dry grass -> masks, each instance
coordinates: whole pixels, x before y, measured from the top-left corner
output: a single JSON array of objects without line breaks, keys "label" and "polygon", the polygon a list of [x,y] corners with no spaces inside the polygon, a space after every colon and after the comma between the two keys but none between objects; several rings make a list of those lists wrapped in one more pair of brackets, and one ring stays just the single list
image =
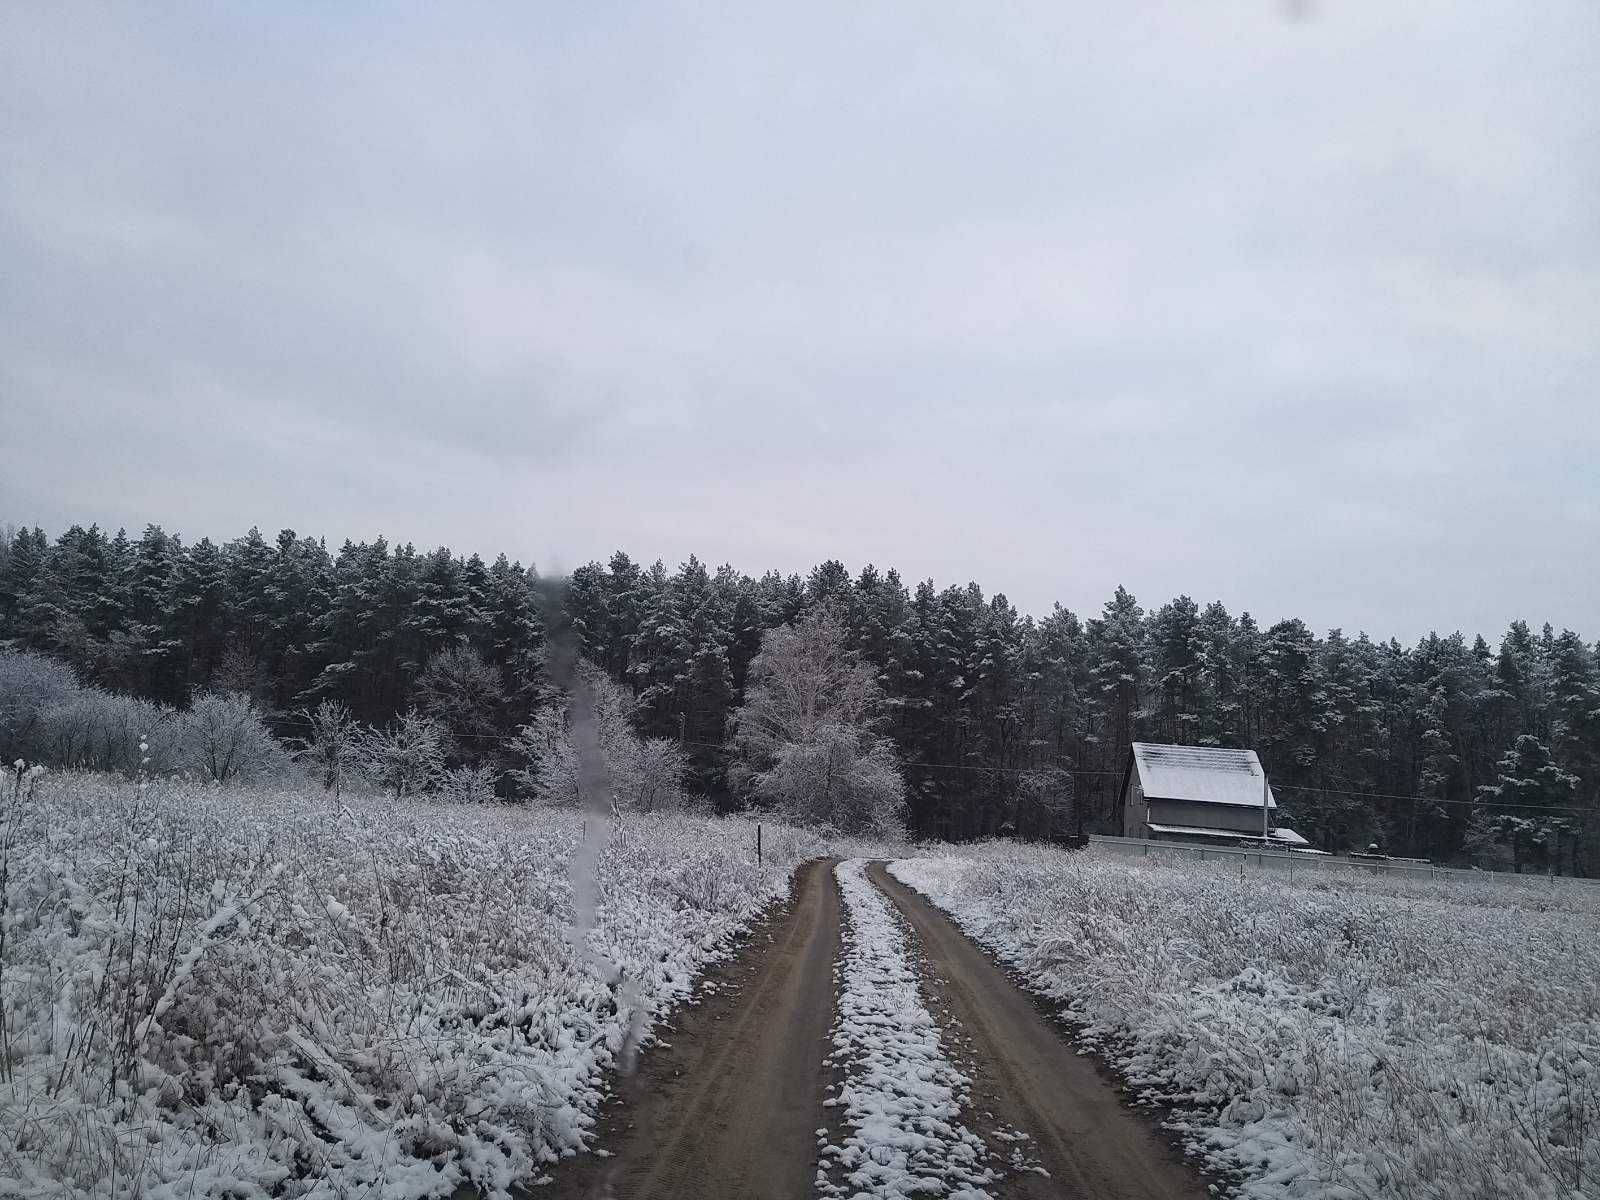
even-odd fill
[{"label": "dry grass", "polygon": [[1023,970],[1042,991],[1061,1000],[1148,1099],[1175,1106],[1193,1142],[1219,1165],[1244,1171],[1253,1196],[1398,1198],[1404,1200],[1572,1200],[1600,1194],[1600,889],[1550,889],[1546,883],[1494,877],[1476,883],[1310,873],[1294,882],[1183,859],[1136,864],[1094,854],[996,845],[922,881],[978,936]]},{"label": "dry grass", "polygon": [[583,818],[575,813],[347,797],[337,805],[317,790],[129,784],[101,776],[62,775],[6,788],[0,838],[4,907],[0,948],[0,1194],[57,1197],[448,1195],[461,1183],[498,1197],[581,1145],[628,1025],[633,998],[655,1013],[686,996],[693,976],[763,904],[784,891],[793,865],[820,845],[793,831],[767,840],[765,866],[755,866],[753,825],[688,817],[631,817],[600,858],[598,919],[585,954],[568,944],[572,899],[566,866]]}]

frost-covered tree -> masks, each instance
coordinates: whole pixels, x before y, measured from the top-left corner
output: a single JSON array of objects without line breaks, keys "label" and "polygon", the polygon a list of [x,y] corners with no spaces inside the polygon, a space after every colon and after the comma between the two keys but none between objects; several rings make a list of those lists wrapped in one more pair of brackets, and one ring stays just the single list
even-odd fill
[{"label": "frost-covered tree", "polygon": [[470,646],[458,643],[443,650],[430,659],[418,680],[413,694],[419,708],[444,726],[450,736],[455,756],[476,763],[492,745],[506,696],[498,671]]},{"label": "frost-covered tree", "polygon": [[282,773],[288,761],[285,751],[272,736],[255,705],[248,697],[235,693],[210,693],[200,697],[178,720],[178,758],[181,765],[212,782],[224,784],[237,780],[256,780]]},{"label": "frost-covered tree", "polygon": [[735,776],[751,800],[792,820],[832,826],[846,832],[888,831],[902,820],[905,790],[892,742],[878,732],[882,697],[872,669],[847,649],[845,625],[835,609],[827,605],[813,609],[795,625],[768,631],[760,654],[752,661],[745,704],[735,713],[733,747],[738,765]]},{"label": "frost-covered tree", "polygon": [[363,731],[357,744],[357,756],[362,772],[373,784],[399,798],[425,791],[434,786],[444,768],[446,731],[438,722],[412,708],[384,728]]},{"label": "frost-covered tree", "polygon": [[300,712],[297,717],[308,732],[294,741],[294,756],[320,780],[324,789],[339,794],[347,773],[354,764],[361,732],[344,703],[333,700],[323,700],[312,708]]},{"label": "frost-covered tree", "polygon": [[904,785],[891,742],[860,727],[831,723],[818,726],[805,742],[786,743],[777,748],[769,766],[752,778],[753,794],[760,803],[774,810],[786,820],[803,825],[831,828],[854,834],[888,833],[901,826],[904,803]]},{"label": "frost-covered tree", "polygon": [[[651,812],[683,808],[687,801],[682,784],[688,767],[682,751],[672,739],[640,737],[633,724],[639,706],[628,691],[587,662],[578,665],[582,685],[590,689],[595,737],[614,803],[623,811]],[[579,805],[583,802],[581,765],[569,705],[562,699],[541,707],[517,735],[516,747],[528,765],[512,773],[514,778],[535,796],[549,803]]]}]

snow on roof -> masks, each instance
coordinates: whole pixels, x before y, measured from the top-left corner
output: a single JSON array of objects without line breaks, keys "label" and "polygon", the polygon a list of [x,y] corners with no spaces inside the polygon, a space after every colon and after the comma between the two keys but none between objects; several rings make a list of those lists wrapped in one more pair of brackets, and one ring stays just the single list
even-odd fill
[{"label": "snow on roof", "polygon": [[1270,835],[1273,839],[1282,841],[1292,846],[1306,846],[1311,845],[1309,841],[1292,829],[1285,827],[1278,827],[1271,830]]},{"label": "snow on roof", "polygon": [[[1257,808],[1261,808],[1264,774],[1255,751],[1229,748],[1167,745],[1135,742],[1131,748],[1144,795],[1148,799],[1192,801]],[[1268,808],[1278,807],[1268,788]]]}]

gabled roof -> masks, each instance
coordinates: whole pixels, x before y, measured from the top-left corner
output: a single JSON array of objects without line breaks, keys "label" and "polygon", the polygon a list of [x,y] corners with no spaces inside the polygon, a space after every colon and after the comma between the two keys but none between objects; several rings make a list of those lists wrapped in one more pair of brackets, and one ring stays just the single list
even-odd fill
[{"label": "gabled roof", "polygon": [[[1264,773],[1256,753],[1250,750],[1216,747],[1180,746],[1137,742],[1132,744],[1132,756],[1145,798],[1202,802],[1261,809]],[[1277,804],[1268,787],[1268,807],[1276,810]]]}]

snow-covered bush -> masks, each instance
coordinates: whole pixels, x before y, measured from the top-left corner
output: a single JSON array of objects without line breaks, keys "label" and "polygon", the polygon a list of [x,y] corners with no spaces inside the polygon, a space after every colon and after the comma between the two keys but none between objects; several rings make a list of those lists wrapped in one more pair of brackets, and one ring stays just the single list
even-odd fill
[{"label": "snow-covered bush", "polygon": [[152,774],[176,771],[183,765],[181,715],[171,708],[138,698],[88,687],[44,713],[37,735],[37,756],[53,766],[123,773],[131,778],[142,770]]},{"label": "snow-covered bush", "polygon": [[0,743],[6,747],[5,761],[23,758],[66,768],[153,775],[183,770],[217,783],[266,777],[283,771],[288,758],[249,698],[235,693],[203,694],[184,712],[142,699],[78,684],[68,666],[41,655],[0,652]]},{"label": "snow-covered bush", "polygon": [[855,726],[829,724],[816,728],[807,741],[780,745],[769,768],[755,777],[753,791],[756,798],[786,821],[808,825],[829,826],[852,835],[887,834],[903,826],[904,783],[889,742]]},{"label": "snow-covered bush", "polygon": [[824,849],[809,837],[773,837],[758,867],[751,823],[634,813],[598,856],[595,919],[583,949],[569,944],[574,915],[568,866],[582,818],[552,806],[454,805],[357,794],[332,807],[321,790],[155,782],[142,789],[110,777],[49,773],[32,794],[0,788],[0,1062],[0,1195],[31,1200],[132,1200],[136,1197],[450,1197],[460,1189],[503,1198],[588,1141],[608,1077],[642,1005],[645,1028],[689,994],[696,975],[766,903],[785,894],[796,858],[780,848]]},{"label": "snow-covered bush", "polygon": [[283,774],[288,765],[288,755],[268,730],[251,698],[237,693],[208,693],[198,698],[178,719],[177,755],[180,765],[203,779],[223,785],[236,780],[257,780]]},{"label": "snow-covered bush", "polygon": [[82,689],[68,664],[44,656],[23,651],[0,651],[0,762],[10,763],[19,758],[32,759],[40,756],[38,740],[46,713],[74,698]]},{"label": "snow-covered bush", "polygon": [[438,722],[411,709],[384,728],[363,730],[355,743],[355,754],[362,773],[372,784],[399,799],[423,792],[435,786],[444,768],[446,731]]},{"label": "snow-covered bush", "polygon": [[437,793],[440,799],[448,803],[467,804],[489,803],[497,799],[496,789],[501,775],[497,770],[486,766],[472,767],[462,766],[443,770],[437,779]]},{"label": "snow-covered bush", "polygon": [[1600,1188],[1600,889],[1497,877],[1480,883],[1297,871],[1294,880],[1186,858],[1123,860],[997,842],[954,858],[907,861],[892,869],[952,913],[965,929],[1065,1009],[1147,1099],[1175,1106],[1188,1142],[1223,1168],[1248,1176],[1250,1196],[1325,1200],[1378,1199],[1576,1200]]},{"label": "snow-covered bush", "polygon": [[[589,664],[579,666],[584,686],[589,687],[596,741],[612,795],[619,810],[641,812],[662,812],[686,807],[687,801],[682,785],[688,764],[679,745],[667,738],[641,738],[632,726],[636,703],[626,690]],[[512,775],[536,797],[554,804],[575,805],[582,803],[580,764],[567,703],[561,702],[541,707],[519,733],[515,747],[529,764]]]}]

